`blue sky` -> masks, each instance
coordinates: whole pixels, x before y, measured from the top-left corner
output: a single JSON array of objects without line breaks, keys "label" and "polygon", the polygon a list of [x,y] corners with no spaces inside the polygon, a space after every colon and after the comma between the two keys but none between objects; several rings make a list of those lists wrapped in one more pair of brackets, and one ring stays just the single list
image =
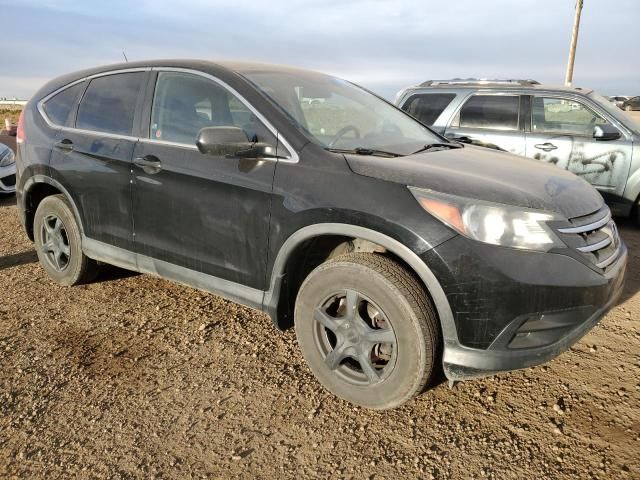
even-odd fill
[{"label": "blue sky", "polygon": [[[400,88],[432,78],[475,77],[533,78],[548,83],[563,83],[575,2],[571,0],[451,0],[447,2],[428,0],[405,1],[315,0],[266,1],[218,0],[0,0],[1,31],[5,46],[0,49],[0,96],[27,98],[49,79],[67,72],[101,64],[120,62],[123,49],[130,60],[157,58],[232,58],[293,65],[335,74],[361,84],[389,98]],[[573,84],[595,88],[605,94],[640,94],[640,0],[585,0]]]}]

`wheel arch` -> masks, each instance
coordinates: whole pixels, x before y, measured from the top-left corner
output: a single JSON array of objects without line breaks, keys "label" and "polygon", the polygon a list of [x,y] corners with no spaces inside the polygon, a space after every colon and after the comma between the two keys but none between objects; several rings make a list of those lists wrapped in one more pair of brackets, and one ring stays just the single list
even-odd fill
[{"label": "wheel arch", "polygon": [[452,311],[445,293],[433,272],[420,258],[415,252],[399,241],[383,233],[366,227],[349,224],[337,223],[320,223],[301,228],[288,237],[279,250],[273,265],[269,287],[263,298],[263,310],[269,314],[279,329],[285,329],[291,326],[291,319],[283,312],[284,304],[290,294],[286,289],[286,282],[287,270],[290,265],[291,259],[296,259],[300,249],[312,241],[323,239],[328,240],[330,245],[334,242],[336,247],[346,240],[363,240],[377,246],[382,247],[385,251],[398,259],[418,277],[433,301],[440,323],[444,340],[454,340],[457,344],[457,334]]},{"label": "wheel arch", "polygon": [[31,177],[26,181],[23,187],[22,203],[21,208],[25,214],[25,229],[29,238],[33,241],[33,221],[36,209],[41,201],[49,195],[63,194],[69,204],[76,219],[81,235],[84,235],[83,223],[76,205],[67,189],[59,182],[52,178],[47,176],[38,174]]}]

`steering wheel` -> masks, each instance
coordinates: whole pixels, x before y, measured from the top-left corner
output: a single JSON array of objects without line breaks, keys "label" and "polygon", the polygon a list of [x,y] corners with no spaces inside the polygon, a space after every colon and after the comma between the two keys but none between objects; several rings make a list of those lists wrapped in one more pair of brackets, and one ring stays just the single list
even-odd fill
[{"label": "steering wheel", "polygon": [[347,133],[351,131],[355,133],[357,139],[361,138],[361,135],[359,129],[353,125],[347,125],[339,130],[327,146],[332,147]]}]

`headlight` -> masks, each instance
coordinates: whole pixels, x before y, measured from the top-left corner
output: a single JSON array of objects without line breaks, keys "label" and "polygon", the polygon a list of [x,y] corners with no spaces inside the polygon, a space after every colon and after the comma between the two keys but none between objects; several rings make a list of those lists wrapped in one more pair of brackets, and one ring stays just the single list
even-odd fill
[{"label": "headlight", "polygon": [[547,251],[552,248],[565,246],[557,237],[545,222],[563,220],[560,215],[552,213],[471,199],[415,188],[409,189],[425,210],[461,234],[469,238],[486,243],[528,250]]},{"label": "headlight", "polygon": [[10,148],[7,148],[5,152],[0,151],[0,167],[5,167],[15,163],[15,156],[13,152]]}]

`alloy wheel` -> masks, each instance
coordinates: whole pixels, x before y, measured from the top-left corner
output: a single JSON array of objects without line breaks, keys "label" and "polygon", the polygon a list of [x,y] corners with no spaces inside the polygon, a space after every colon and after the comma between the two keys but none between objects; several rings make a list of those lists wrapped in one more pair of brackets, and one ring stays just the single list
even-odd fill
[{"label": "alloy wheel", "polygon": [[373,302],[362,294],[354,290],[344,290],[328,296],[314,311],[314,336],[316,344],[323,355],[326,367],[335,372],[344,380],[355,385],[369,385],[377,383],[386,378],[394,367],[397,353],[397,340],[391,324],[380,308]]},{"label": "alloy wheel", "polygon": [[47,260],[55,270],[62,271],[68,266],[70,259],[70,246],[69,241],[65,227],[61,220],[55,215],[47,215],[44,219],[41,231],[42,245],[42,249]]}]

